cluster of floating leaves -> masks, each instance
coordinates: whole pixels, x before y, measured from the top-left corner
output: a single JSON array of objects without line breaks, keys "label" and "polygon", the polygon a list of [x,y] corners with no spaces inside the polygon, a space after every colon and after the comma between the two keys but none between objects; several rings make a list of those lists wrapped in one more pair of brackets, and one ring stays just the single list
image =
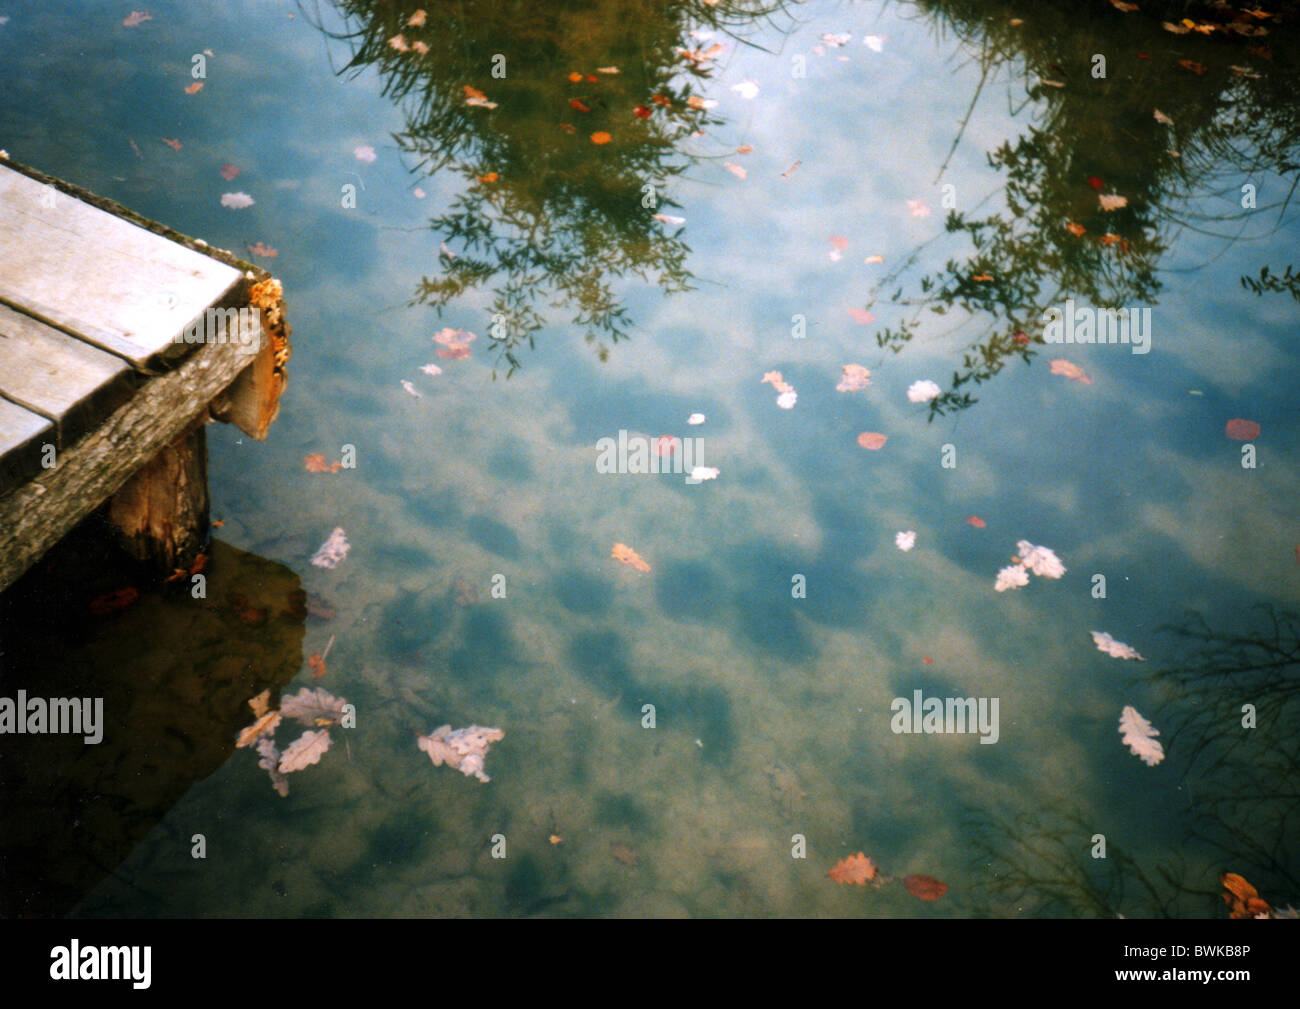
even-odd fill
[{"label": "cluster of floating leaves", "polygon": [[[254,745],[260,757],[258,764],[268,772],[273,788],[283,797],[287,797],[289,789],[287,775],[318,763],[333,743],[328,728],[343,721],[349,705],[343,699],[335,697],[320,688],[313,690],[303,686],[296,695],[282,697],[280,707],[274,710],[269,709],[270,688],[248,701],[256,720],[240,732],[236,742],[237,749]],[[282,752],[276,745],[273,732],[287,718],[309,727]]]}]

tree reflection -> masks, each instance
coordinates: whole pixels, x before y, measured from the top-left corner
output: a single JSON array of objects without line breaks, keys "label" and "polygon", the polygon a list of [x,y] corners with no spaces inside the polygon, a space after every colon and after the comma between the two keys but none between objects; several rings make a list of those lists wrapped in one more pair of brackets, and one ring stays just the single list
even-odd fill
[{"label": "tree reflection", "polygon": [[781,1],[729,0],[722,2],[599,0],[539,5],[493,0],[475,3],[429,2],[415,18],[409,5],[379,0],[333,0],[349,29],[332,35],[346,39],[353,51],[345,72],[378,69],[385,94],[403,103],[407,123],[395,141],[423,173],[453,172],[462,178],[461,190],[429,225],[443,240],[439,274],[421,280],[414,299],[442,311],[456,299],[478,288],[491,289],[491,343],[511,374],[520,364],[515,351],[545,325],[545,303],[566,308],[603,360],[610,344],[626,338],[631,321],[620,299],[621,286],[630,277],[657,284],[665,294],[690,289],[692,278],[685,261],[690,250],[672,218],[666,188],[691,162],[680,142],[721,122],[709,113],[698,92],[711,73],[712,60],[682,56],[692,27],[700,26],[729,31],[779,13]]},{"label": "tree reflection", "polygon": [[[1108,836],[1106,858],[1092,858],[1092,837],[1099,828],[1097,814],[1086,816],[1076,800],[1058,796],[1036,802],[1033,809],[1005,819],[982,809],[968,816],[973,869],[990,909],[1049,916],[1201,917],[1224,913],[1217,879],[1222,872],[1239,873],[1252,883],[1280,916],[1293,916],[1300,888],[1300,738],[1293,730],[1300,719],[1300,615],[1258,610],[1255,630],[1236,634],[1215,630],[1197,615],[1170,629],[1185,646],[1185,658],[1151,674],[1152,683],[1164,697],[1159,718],[1169,755],[1183,769],[1181,786],[1189,802],[1189,828],[1179,851],[1137,856]],[[1243,707],[1250,704],[1253,728]]]},{"label": "tree reflection", "polygon": [[[1220,227],[1253,212],[1241,209],[1241,184],[1266,172],[1295,175],[1300,119],[1296,113],[1297,64],[1287,43],[1293,27],[1280,17],[1250,15],[1222,4],[1197,29],[1177,36],[1162,28],[1162,18],[1186,16],[1181,3],[1158,15],[1158,3],[1129,14],[1071,3],[1054,4],[1051,17],[1034,17],[1022,5],[991,5],[970,0],[915,0],[922,14],[977,54],[983,73],[981,88],[1003,75],[1028,82],[1028,97],[1041,103],[1025,133],[988,154],[990,166],[1007,174],[1001,207],[982,216],[971,210],[949,212],[946,232],[965,236],[970,252],[948,260],[942,270],[921,277],[913,294],[899,286],[890,299],[915,311],[901,323],[878,334],[878,345],[898,352],[926,328],[927,317],[960,309],[990,334],[966,350],[947,390],[930,403],[932,418],[976,403],[971,388],[993,378],[1012,356],[1031,361],[1042,342],[1042,313],[1071,297],[1099,308],[1137,307],[1157,300],[1159,261],[1180,229],[1219,234]],[[1190,197],[1223,196],[1226,212],[1192,215],[1186,208]],[[1128,205],[1113,211],[1101,210],[1098,190],[1125,196]],[[1095,54],[1106,55],[1106,78],[1092,77]],[[901,269],[880,286],[898,284]]]}]

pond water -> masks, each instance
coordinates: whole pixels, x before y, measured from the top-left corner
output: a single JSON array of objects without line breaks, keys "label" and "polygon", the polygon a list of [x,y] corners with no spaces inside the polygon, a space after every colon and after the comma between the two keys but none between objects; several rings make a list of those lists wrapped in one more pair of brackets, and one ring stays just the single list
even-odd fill
[{"label": "pond water", "polygon": [[[260,264],[283,280],[294,348],[280,416],[264,444],[220,424],[207,429],[215,530],[209,602],[156,590],[119,615],[91,617],[72,588],[41,624],[6,631],[5,693],[114,680],[105,743],[41,756],[49,792],[76,776],[79,796],[34,810],[7,792],[9,910],[86,915],[481,916],[1224,916],[1219,874],[1238,872],[1279,908],[1300,901],[1296,692],[1299,594],[1295,283],[1239,280],[1282,275],[1297,246],[1294,24],[1220,13],[1213,29],[1174,34],[1157,15],[1092,4],[844,3],[452,4],[415,8],[354,0],[335,3],[152,4],[138,25],[98,2],[0,6],[0,144],[11,156]],[[332,747],[277,794],[252,749],[233,748],[253,695],[321,688],[355,706],[355,727],[332,727]],[[414,738],[444,724],[500,727],[482,781],[430,763]],[[1070,303],[1079,328],[1101,308],[1130,308],[1132,343],[1044,343],[1044,313]],[[900,732],[896,711],[917,696],[983,703],[985,732]],[[1164,759],[1149,766],[1123,743],[1118,726],[1127,705],[1159,729]],[[1021,540],[1055,552],[1022,587],[995,590],[1000,570],[1035,567]],[[827,871],[859,851],[878,869],[868,886],[833,881]],[[640,459],[685,456],[717,474],[634,473]],[[310,560],[338,526],[351,548],[334,568]],[[1092,631],[1132,646],[1144,662],[1099,651]],[[870,371],[869,385],[837,390],[850,363]],[[309,473],[303,459],[317,453],[345,467]],[[610,556],[627,545],[648,571]],[[1229,438],[1234,418],[1260,427]]]}]

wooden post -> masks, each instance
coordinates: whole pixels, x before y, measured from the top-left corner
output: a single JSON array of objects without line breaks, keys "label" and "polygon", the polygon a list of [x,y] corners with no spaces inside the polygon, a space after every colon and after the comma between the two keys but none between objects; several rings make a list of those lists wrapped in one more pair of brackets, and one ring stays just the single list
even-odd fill
[{"label": "wooden post", "polygon": [[168,573],[177,568],[189,568],[206,543],[209,526],[209,504],[205,424],[201,419],[135,473],[109,501],[108,518],[118,531],[123,547],[134,557]]}]

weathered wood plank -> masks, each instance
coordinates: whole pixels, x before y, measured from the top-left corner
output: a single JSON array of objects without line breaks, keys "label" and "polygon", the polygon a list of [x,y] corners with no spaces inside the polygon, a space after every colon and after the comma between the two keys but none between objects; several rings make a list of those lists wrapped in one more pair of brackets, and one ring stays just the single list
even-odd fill
[{"label": "weathered wood plank", "polygon": [[238,269],[172,241],[0,164],[0,300],[120,356],[141,371],[153,371],[183,357],[192,347],[176,339],[213,305],[220,303],[245,279]]},{"label": "weathered wood plank", "polygon": [[0,496],[41,470],[42,445],[54,443],[54,429],[50,421],[0,397]]},{"label": "weathered wood plank", "polygon": [[0,499],[0,591],[4,590],[54,544],[121,487],[129,477],[185,432],[193,422],[207,416],[209,402],[251,362],[244,354],[232,353],[229,345],[202,344],[173,371],[150,380],[91,434],[58,454],[58,467],[44,472]]},{"label": "weathered wood plank", "polygon": [[71,445],[133,394],[138,383],[133,372],[124,361],[0,304],[0,395],[53,422],[58,449]]}]

